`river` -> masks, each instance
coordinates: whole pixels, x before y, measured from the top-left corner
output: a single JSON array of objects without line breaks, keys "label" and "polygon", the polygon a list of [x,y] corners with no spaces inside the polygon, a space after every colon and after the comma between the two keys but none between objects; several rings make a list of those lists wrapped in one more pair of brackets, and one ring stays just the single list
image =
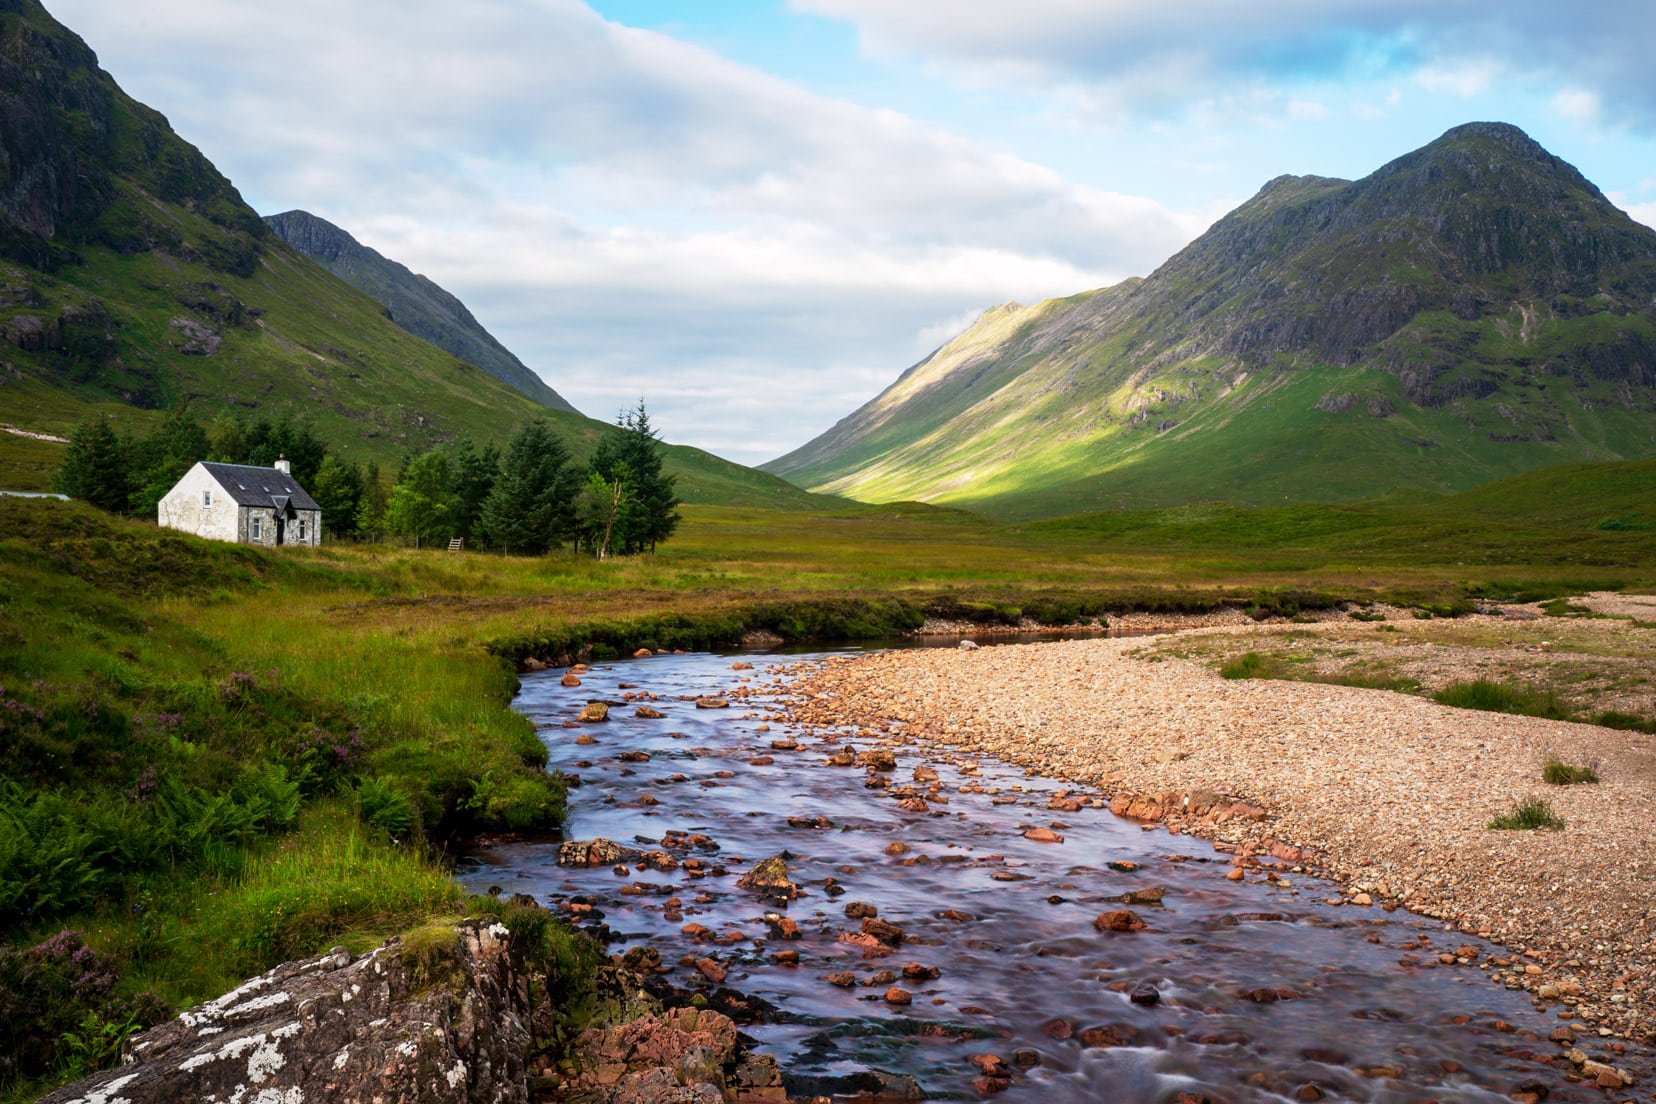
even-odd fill
[{"label": "river", "polygon": [[[658,871],[635,859],[620,865],[558,866],[558,841],[499,842],[469,857],[458,874],[468,889],[526,893],[609,936],[611,952],[653,945],[678,986],[711,990],[721,984],[777,1011],[741,1026],[789,1072],[791,1094],[850,1089],[853,1072],[872,1068],[915,1080],[930,1097],[976,1099],[986,1087],[1008,1101],[1318,1100],[1490,1102],[1533,1091],[1551,1101],[1605,1100],[1597,1089],[1565,1081],[1561,1048],[1547,1036],[1567,1020],[1489,979],[1513,953],[1405,912],[1349,905],[1333,884],[1285,869],[1229,881],[1230,857],[1205,842],[1111,816],[1103,796],[943,750],[893,744],[894,770],[835,765],[831,758],[848,743],[860,754],[885,746],[871,733],[797,733],[762,693],[782,672],[778,656],[699,653],[597,663],[571,688],[556,671],[526,675],[516,706],[537,724],[555,768],[573,777],[566,839],[607,839],[634,851],[668,850],[677,869]],[[784,851],[799,897],[782,905],[736,885],[758,861]],[[610,721],[569,726],[590,700],[610,702]],[[728,708],[698,708],[694,699],[734,694]],[[1135,930],[1100,930],[1100,915],[1124,912],[1115,922]],[[640,704],[666,716],[636,718]]]}]

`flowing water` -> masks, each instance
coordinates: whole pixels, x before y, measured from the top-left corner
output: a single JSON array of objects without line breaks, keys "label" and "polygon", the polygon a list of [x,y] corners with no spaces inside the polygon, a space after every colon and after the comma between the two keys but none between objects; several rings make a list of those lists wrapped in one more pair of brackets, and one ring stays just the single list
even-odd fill
[{"label": "flowing water", "polygon": [[[1332,884],[1285,871],[1228,881],[1229,858],[1203,841],[1133,824],[1088,803],[1071,812],[1050,808],[1062,785],[1003,765],[916,746],[896,746],[893,772],[829,763],[846,742],[863,752],[882,745],[862,733],[794,733],[762,698],[732,701],[730,709],[698,709],[692,698],[763,686],[777,657],[694,654],[602,663],[565,688],[557,671],[525,676],[517,706],[538,725],[555,768],[576,777],[565,836],[571,840],[607,839],[637,851],[666,849],[684,864],[664,872],[639,864],[560,867],[558,841],[496,843],[462,864],[461,879],[474,892],[496,887],[578,915],[611,937],[611,952],[652,944],[679,987],[716,989],[695,961],[728,971],[722,985],[777,1010],[742,1027],[792,1075],[791,1093],[850,1088],[840,1076],[870,1068],[914,1078],[930,1097],[978,1098],[986,1072],[1016,1076],[1000,1097],[1008,1101],[1274,1100],[1493,1101],[1540,1088],[1550,1101],[1605,1100],[1598,1090],[1564,1081],[1565,1066],[1547,1033],[1569,1021],[1494,983],[1478,965],[1439,965],[1439,957],[1472,946],[1480,963],[1513,953],[1405,912],[1344,905]],[[800,897],[781,906],[735,884],[759,860],[785,850]],[[855,901],[907,934],[894,948],[840,941],[864,926],[846,913]],[[1147,926],[1138,931],[1097,930],[1095,917],[1127,908]],[[612,702],[608,723],[565,727],[593,699]],[[662,720],[633,716],[639,694],[653,694]],[[798,938],[779,937],[777,913],[797,923]],[[1045,827],[1063,840],[1039,843],[1023,833]],[[916,767],[935,769],[939,785],[913,781]],[[900,803],[905,785],[925,803]]]}]

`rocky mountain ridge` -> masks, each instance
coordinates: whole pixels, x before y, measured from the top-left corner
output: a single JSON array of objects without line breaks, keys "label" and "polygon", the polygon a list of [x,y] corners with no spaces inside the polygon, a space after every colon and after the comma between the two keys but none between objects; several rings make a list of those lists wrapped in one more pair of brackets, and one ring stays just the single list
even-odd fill
[{"label": "rocky mountain ridge", "polygon": [[1357,180],[1280,176],[1146,278],[1030,307],[997,307],[823,436],[764,466],[806,487],[877,501],[914,498],[978,507],[1010,517],[1219,498],[1258,504],[1294,499],[1342,500],[1400,489],[1454,490],[1555,462],[1652,455],[1656,445],[1656,233],[1617,210],[1582,175],[1509,124],[1469,123]]},{"label": "rocky mountain ridge", "polygon": [[574,413],[576,409],[500,343],[476,319],[463,302],[430,279],[358,242],[349,232],[307,211],[294,210],[263,218],[265,223],[281,239],[384,306],[388,318],[401,328],[474,365],[517,390],[553,409]]}]

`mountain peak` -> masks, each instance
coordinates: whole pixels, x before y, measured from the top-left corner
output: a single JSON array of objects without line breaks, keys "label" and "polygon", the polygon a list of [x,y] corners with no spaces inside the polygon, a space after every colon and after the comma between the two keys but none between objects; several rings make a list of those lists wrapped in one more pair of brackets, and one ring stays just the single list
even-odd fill
[{"label": "mountain peak", "polygon": [[913,372],[823,436],[767,466],[805,485],[855,497],[951,502],[1014,518],[1133,503],[1166,503],[1220,497],[1245,502],[1355,498],[1410,486],[1446,490],[1564,460],[1656,455],[1656,233],[1620,212],[1579,172],[1509,123],[1472,121],[1354,181],[1315,176],[1279,175],[1141,282],[1029,307],[990,342],[958,339],[930,364],[921,388]]}]

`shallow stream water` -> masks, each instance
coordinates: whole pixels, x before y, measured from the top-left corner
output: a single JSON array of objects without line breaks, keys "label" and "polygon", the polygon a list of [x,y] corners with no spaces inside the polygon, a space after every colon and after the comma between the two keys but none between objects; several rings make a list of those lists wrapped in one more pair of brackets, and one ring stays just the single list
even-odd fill
[{"label": "shallow stream water", "polygon": [[[1477,965],[1439,965],[1439,955],[1473,947],[1480,962],[1512,953],[1405,912],[1344,905],[1334,885],[1285,870],[1229,882],[1230,858],[1203,841],[1115,818],[1104,807],[1052,808],[1054,795],[1103,799],[1003,765],[915,745],[895,746],[895,771],[829,764],[845,743],[863,752],[883,745],[867,733],[797,733],[762,698],[732,699],[729,709],[698,709],[693,698],[762,687],[776,677],[778,657],[699,654],[599,663],[574,688],[560,685],[561,670],[524,676],[517,707],[537,724],[556,768],[581,780],[571,791],[567,840],[603,838],[640,851],[663,849],[702,868],[655,871],[638,864],[559,867],[559,842],[500,842],[470,857],[459,874],[469,889],[523,893],[607,929],[612,953],[653,944],[679,987],[716,988],[693,963],[706,958],[728,973],[722,984],[778,1011],[741,1029],[777,1057],[798,1095],[835,1087],[834,1077],[869,1068],[912,1077],[930,1097],[978,1099],[985,1071],[972,1055],[998,1055],[1016,1077],[999,1098],[1009,1101],[1265,1100],[1492,1101],[1544,1087],[1549,1101],[1605,1100],[1596,1088],[1568,1082],[1551,1030],[1569,1021],[1494,983]],[[758,860],[784,851],[801,896],[783,906],[736,885]],[[846,914],[851,902],[871,905],[908,938],[879,958],[839,938],[864,926]],[[1146,925],[1141,931],[1098,931],[1094,918],[1128,908]],[[609,722],[565,727],[591,699],[611,702]],[[779,938],[767,912],[797,923],[798,939]],[[1123,904],[1124,894],[1158,889],[1161,903]],[[1023,834],[1042,827],[1063,839],[1041,843]],[[664,719],[635,718],[639,703],[661,710]],[[915,780],[916,767],[936,770],[937,784]],[[856,981],[847,989],[826,980],[848,972]],[[904,808],[902,786],[926,804]],[[781,951],[797,951],[797,966],[775,961]],[[908,994],[907,1005],[887,1001],[891,989]]]}]

